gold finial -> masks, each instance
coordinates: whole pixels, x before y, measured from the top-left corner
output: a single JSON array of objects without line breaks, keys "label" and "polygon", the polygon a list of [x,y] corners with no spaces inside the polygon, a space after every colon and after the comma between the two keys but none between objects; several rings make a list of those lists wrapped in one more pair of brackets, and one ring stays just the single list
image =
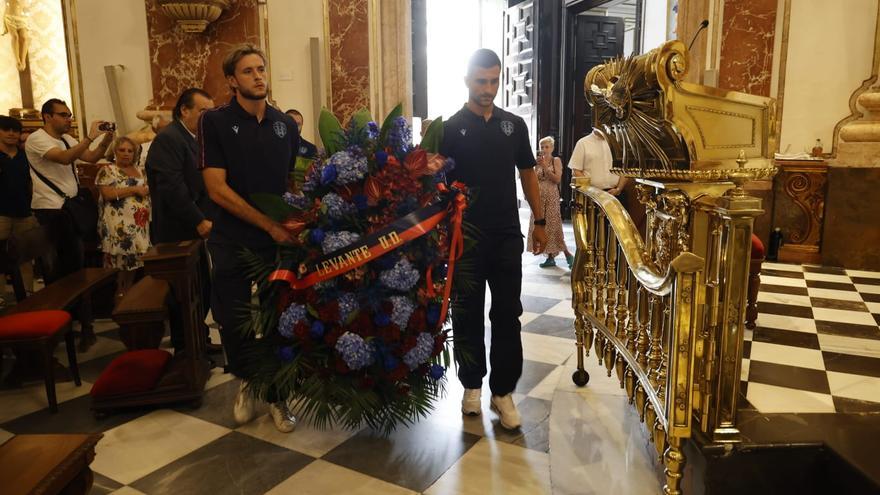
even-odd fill
[{"label": "gold finial", "polygon": [[745,196],[743,185],[751,179],[750,173],[746,171],[745,166],[748,161],[745,154],[745,151],[741,149],[736,160],[738,166],[737,170],[733,171],[728,174],[729,179],[737,186],[727,192],[727,196],[737,197],[741,197]]}]

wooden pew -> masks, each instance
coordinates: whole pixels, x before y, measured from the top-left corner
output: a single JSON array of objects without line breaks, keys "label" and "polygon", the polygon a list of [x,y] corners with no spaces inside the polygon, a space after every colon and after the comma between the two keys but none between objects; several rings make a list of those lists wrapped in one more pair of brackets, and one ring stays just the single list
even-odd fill
[{"label": "wooden pew", "polygon": [[94,477],[89,466],[95,456],[95,447],[103,434],[57,434],[55,435],[19,435],[10,439],[0,446],[0,486],[4,495],[44,494],[48,495],[59,494],[82,495],[88,494],[92,488]]},{"label": "wooden pew", "polygon": [[170,287],[168,281],[157,279],[151,276],[145,276],[131,287],[113,311],[112,318],[120,327],[120,337],[128,350],[158,348],[165,333],[169,312]]}]

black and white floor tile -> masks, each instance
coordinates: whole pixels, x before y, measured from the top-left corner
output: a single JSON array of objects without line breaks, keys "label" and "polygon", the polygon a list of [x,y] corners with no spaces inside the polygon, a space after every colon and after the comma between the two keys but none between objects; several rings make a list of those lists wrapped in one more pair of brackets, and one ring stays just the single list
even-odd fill
[{"label": "black and white floor tile", "polygon": [[[287,494],[483,494],[599,493],[611,490],[630,494],[655,493],[659,485],[654,454],[615,379],[606,378],[592,356],[587,360],[592,379],[588,386],[578,390],[569,380],[574,367],[573,313],[570,300],[570,273],[560,255],[556,268],[542,269],[538,265],[544,258],[523,254],[523,327],[524,371],[514,396],[523,417],[523,429],[513,433],[502,429],[488,407],[489,391],[484,388],[484,414],[476,419],[460,415],[461,387],[452,376],[445,397],[427,420],[384,438],[371,431],[317,430],[301,424],[291,435],[277,432],[264,408],[253,422],[238,427],[230,412],[238,381],[214,368],[201,408],[178,407],[134,410],[97,420],[91,415],[89,390],[102,368],[124,349],[112,322],[98,321],[99,343],[80,357],[84,385],[58,384],[59,414],[48,414],[42,383],[31,383],[21,389],[0,390],[0,443],[18,433],[104,432],[92,467],[96,474],[94,493],[142,494]],[[880,411],[880,273],[766,263],[763,277],[757,329],[747,332],[742,374],[748,405],[764,412],[825,412]],[[564,229],[570,246],[574,246],[571,227]],[[57,357],[65,363],[63,347]]]}]

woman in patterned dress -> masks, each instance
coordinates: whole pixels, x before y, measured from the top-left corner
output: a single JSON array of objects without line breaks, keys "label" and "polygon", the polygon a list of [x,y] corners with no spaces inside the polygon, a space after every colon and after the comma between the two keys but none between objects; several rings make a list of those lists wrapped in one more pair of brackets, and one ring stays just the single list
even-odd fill
[{"label": "woman in patterned dress", "polygon": [[[562,177],[562,164],[561,159],[552,155],[556,143],[552,137],[548,136],[539,141],[540,151],[537,161],[536,172],[538,179],[543,212],[546,223],[545,229],[547,237],[544,253],[549,257],[538,266],[545,268],[556,266],[555,257],[559,252],[564,252],[569,268],[573,262],[573,256],[565,244],[562,228],[560,205],[559,184]],[[532,231],[534,227],[534,218],[532,214],[529,223],[528,250],[532,250]]]},{"label": "woman in patterned dress", "polygon": [[128,137],[119,137],[114,146],[115,162],[100,169],[96,178],[102,200],[102,209],[99,224],[99,232],[105,267],[111,267],[120,269],[117,284],[117,298],[121,297],[133,283],[136,269],[143,265],[139,258],[150,248],[149,232],[150,206],[149,191],[144,170],[138,166],[137,154],[138,146]]}]

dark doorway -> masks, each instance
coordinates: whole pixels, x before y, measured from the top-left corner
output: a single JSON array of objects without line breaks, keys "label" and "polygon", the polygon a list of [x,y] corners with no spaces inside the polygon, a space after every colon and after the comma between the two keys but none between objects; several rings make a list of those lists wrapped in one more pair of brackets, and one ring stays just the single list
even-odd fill
[{"label": "dark doorway", "polygon": [[[579,4],[575,7],[568,7],[566,13],[564,49],[565,71],[562,77],[561,130],[561,138],[557,147],[559,154],[566,164],[578,139],[590,133],[592,129],[591,110],[585,98],[583,85],[585,77],[590,69],[610,59],[624,55],[625,22],[623,18],[606,15],[592,15],[597,6],[607,2],[591,2],[592,5]],[[570,218],[569,204],[571,197],[570,187],[562,187],[561,193],[563,218]],[[569,184],[571,172],[566,166],[561,184]]]}]

